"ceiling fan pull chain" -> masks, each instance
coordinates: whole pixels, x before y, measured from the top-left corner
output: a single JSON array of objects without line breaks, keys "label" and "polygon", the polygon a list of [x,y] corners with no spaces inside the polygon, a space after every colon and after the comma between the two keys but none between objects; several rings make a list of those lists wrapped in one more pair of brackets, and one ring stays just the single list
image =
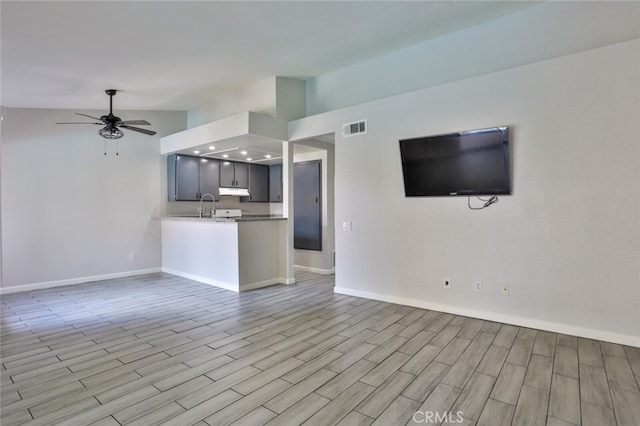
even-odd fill
[{"label": "ceiling fan pull chain", "polygon": [[119,141],[120,140],[116,139],[116,156],[119,156]]},{"label": "ceiling fan pull chain", "polygon": [[104,154],[106,157],[107,153],[106,139],[102,139],[104,140]]}]

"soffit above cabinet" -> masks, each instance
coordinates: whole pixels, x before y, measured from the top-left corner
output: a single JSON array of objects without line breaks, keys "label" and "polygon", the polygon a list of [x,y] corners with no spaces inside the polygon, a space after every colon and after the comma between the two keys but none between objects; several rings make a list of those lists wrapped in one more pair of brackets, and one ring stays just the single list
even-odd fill
[{"label": "soffit above cabinet", "polygon": [[282,152],[282,141],[287,140],[287,124],[273,117],[249,111],[199,126],[161,138],[161,154],[170,154],[175,153],[189,155],[197,155],[206,158],[215,158],[264,164],[273,164],[281,162]]}]

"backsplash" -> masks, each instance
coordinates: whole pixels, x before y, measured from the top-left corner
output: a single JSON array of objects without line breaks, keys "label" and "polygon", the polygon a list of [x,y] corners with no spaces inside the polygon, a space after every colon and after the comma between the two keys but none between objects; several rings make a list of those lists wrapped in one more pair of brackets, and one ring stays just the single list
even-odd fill
[{"label": "backsplash", "polygon": [[[216,209],[238,209],[242,210],[243,214],[282,214],[283,210],[282,203],[240,202],[239,197],[235,196],[223,196],[220,200],[215,203]],[[199,202],[193,201],[181,202],[166,202],[166,208],[165,215],[173,215],[196,214],[199,206]],[[210,199],[205,199],[204,203],[205,209],[210,209],[211,203]]]}]

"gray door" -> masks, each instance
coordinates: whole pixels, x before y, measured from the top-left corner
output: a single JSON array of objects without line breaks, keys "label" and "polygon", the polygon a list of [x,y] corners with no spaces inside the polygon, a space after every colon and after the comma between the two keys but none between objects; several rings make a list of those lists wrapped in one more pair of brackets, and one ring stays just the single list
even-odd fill
[{"label": "gray door", "polygon": [[322,220],[321,197],[321,160],[312,161],[294,164],[294,248],[299,249],[315,250],[322,251]]}]

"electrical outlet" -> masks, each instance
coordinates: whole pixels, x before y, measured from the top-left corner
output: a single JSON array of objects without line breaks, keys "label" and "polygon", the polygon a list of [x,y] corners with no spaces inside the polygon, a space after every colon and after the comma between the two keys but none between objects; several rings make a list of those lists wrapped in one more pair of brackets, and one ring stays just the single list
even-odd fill
[{"label": "electrical outlet", "polygon": [[134,261],[135,259],[135,255],[132,251],[130,254],[129,252],[129,259],[130,261]]},{"label": "electrical outlet", "polygon": [[343,224],[343,231],[347,231],[347,232],[352,230],[352,222],[350,221],[344,221]]},{"label": "electrical outlet", "polygon": [[443,277],[442,281],[443,283],[443,287],[446,288],[450,288],[451,286],[451,282],[450,278],[446,277]]},{"label": "electrical outlet", "polygon": [[482,292],[482,285],[481,281],[476,281],[474,284],[474,290],[477,292]]},{"label": "electrical outlet", "polygon": [[502,285],[502,289],[501,291],[503,296],[509,296],[510,294],[510,288],[509,284],[504,284]]}]

